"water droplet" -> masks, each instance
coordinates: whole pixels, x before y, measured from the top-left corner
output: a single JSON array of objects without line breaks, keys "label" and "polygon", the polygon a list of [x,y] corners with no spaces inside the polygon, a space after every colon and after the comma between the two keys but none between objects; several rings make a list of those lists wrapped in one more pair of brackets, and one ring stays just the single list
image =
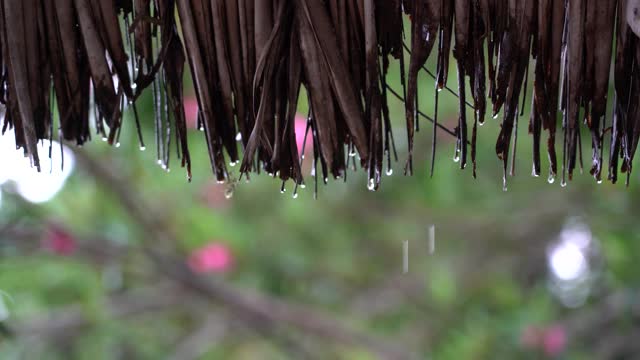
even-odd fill
[{"label": "water droplet", "polygon": [[555,181],[555,175],[556,174],[550,173],[547,180],[549,184],[553,184]]},{"label": "water droplet", "polygon": [[375,180],[372,178],[371,177],[368,181],[368,190],[370,191],[374,191],[375,189]]},{"label": "water droplet", "polygon": [[391,176],[393,173],[393,169],[389,168],[388,168],[386,172],[387,177],[388,176]]},{"label": "water droplet", "polygon": [[140,146],[139,150],[140,148],[140,151],[145,151],[146,149],[146,147],[144,146]]},{"label": "water droplet", "polygon": [[226,188],[224,194],[226,199],[231,199],[233,197],[234,191],[232,187]]},{"label": "water droplet", "polygon": [[532,176],[535,177],[539,177],[539,173],[537,172],[536,171],[535,166],[532,166]]},{"label": "water droplet", "polygon": [[238,141],[241,141],[242,139],[242,134],[239,132],[238,132],[235,138],[237,142]]},{"label": "water droplet", "polygon": [[430,34],[429,29],[427,25],[428,24],[423,24],[422,27],[422,31],[424,40],[427,42],[429,42],[430,38]]}]

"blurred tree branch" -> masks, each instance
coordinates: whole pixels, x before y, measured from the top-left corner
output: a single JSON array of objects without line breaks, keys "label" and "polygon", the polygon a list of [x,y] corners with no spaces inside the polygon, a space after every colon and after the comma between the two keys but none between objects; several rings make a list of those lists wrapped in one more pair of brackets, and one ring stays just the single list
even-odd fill
[{"label": "blurred tree branch", "polygon": [[76,157],[81,168],[115,196],[134,221],[138,223],[144,233],[142,246],[145,252],[153,262],[159,272],[205,298],[220,302],[228,307],[240,319],[253,328],[260,328],[265,323],[275,326],[287,325],[311,335],[338,343],[360,346],[385,359],[409,359],[417,357],[409,351],[376,337],[350,329],[326,313],[302,305],[289,303],[276,298],[246,290],[241,290],[221,281],[204,277],[195,273],[182,261],[171,255],[177,251],[175,244],[179,243],[177,236],[171,230],[161,216],[147,205],[138,195],[129,182],[117,176],[115,172],[103,163],[98,162],[82,150],[77,150]]},{"label": "blurred tree branch", "polygon": [[[144,313],[161,311],[171,307],[175,307],[184,304],[185,299],[182,295],[183,291],[176,285],[169,282],[149,288],[140,289],[121,294],[114,295],[108,299],[105,305],[107,314],[115,318],[122,318],[137,315]],[[20,337],[35,337],[52,338],[74,334],[91,325],[91,320],[87,317],[83,308],[78,305],[71,305],[27,320],[14,322],[9,328],[14,335]]]}]

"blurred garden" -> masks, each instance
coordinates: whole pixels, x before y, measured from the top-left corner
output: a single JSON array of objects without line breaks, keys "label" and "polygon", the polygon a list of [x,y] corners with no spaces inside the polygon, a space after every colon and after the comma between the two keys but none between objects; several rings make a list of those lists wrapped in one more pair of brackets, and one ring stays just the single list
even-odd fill
[{"label": "blurred garden", "polygon": [[[501,165],[493,151],[500,120],[490,118],[478,131],[478,178],[453,160],[455,138],[439,130],[434,176],[430,177],[432,125],[422,117],[414,151],[414,176],[403,176],[407,150],[403,103],[394,100],[390,105],[398,157],[376,193],[368,190],[365,171],[348,172],[346,179],[320,181],[315,199],[311,143],[305,145],[305,187],[295,191],[292,182],[284,184],[267,174],[240,178],[236,165],[232,183],[218,184],[211,172],[204,138],[196,125],[197,107],[192,89],[185,89],[193,172],[191,183],[175,157],[166,168],[157,164],[151,95],[147,94],[137,102],[147,149],[140,150],[131,110],[127,111],[119,144],[112,147],[98,138],[82,148],[64,145],[64,171],[59,143],[41,143],[42,173],[37,174],[18,150],[11,158],[4,149],[13,147],[10,133],[0,137],[0,291],[0,359],[473,359],[639,359],[640,353],[640,236],[638,179],[632,178],[629,186],[596,183],[586,172],[565,185],[548,178],[543,158],[543,176],[531,177],[531,139],[526,135],[528,119],[520,116],[516,174],[503,192]],[[457,98],[444,90],[440,95],[440,122],[451,130],[457,123]],[[421,111],[433,115],[434,80],[421,72],[419,86]],[[296,124],[299,150],[303,145],[307,105],[303,95]],[[398,69],[391,68],[389,85],[401,91]],[[435,68],[435,58],[426,67]]]}]

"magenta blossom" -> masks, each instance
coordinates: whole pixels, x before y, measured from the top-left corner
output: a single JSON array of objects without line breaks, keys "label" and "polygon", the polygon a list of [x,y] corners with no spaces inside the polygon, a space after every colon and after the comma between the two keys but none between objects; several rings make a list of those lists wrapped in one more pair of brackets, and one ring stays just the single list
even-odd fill
[{"label": "magenta blossom", "polygon": [[44,238],[42,239],[41,248],[56,255],[64,256],[68,256],[74,253],[78,247],[75,238],[71,234],[61,227],[56,225],[51,225],[47,231]]},{"label": "magenta blossom", "polygon": [[[307,124],[307,120],[304,116],[296,115],[295,120],[295,130],[296,140],[298,151],[300,154],[302,151]],[[309,151],[311,148],[310,144],[312,143],[311,128],[307,137],[307,144],[305,148],[305,152]]]},{"label": "magenta blossom", "polygon": [[567,343],[567,338],[565,330],[562,326],[554,325],[546,329],[543,335],[542,342],[542,346],[544,351],[546,355],[554,357],[559,355],[565,350]]},{"label": "magenta blossom", "polygon": [[195,273],[221,273],[230,270],[234,262],[233,256],[229,248],[225,244],[214,242],[193,251],[188,258],[188,265]]},{"label": "magenta blossom", "polygon": [[183,104],[185,112],[185,116],[187,128],[192,129],[196,129],[197,125],[198,108],[198,104],[196,98],[192,97],[186,97]]},{"label": "magenta blossom", "polygon": [[567,337],[565,329],[559,325],[546,326],[548,327],[527,326],[521,333],[521,343],[525,348],[542,351],[547,357],[557,357],[566,349],[567,343]]}]

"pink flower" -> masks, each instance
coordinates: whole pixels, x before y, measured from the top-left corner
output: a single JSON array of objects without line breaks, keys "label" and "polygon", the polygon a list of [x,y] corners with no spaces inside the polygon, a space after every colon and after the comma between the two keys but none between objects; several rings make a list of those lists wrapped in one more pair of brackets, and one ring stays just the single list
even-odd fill
[{"label": "pink flower", "polygon": [[77,248],[76,240],[71,234],[61,227],[56,225],[51,225],[47,231],[45,236],[42,240],[41,245],[42,248],[56,255],[65,256],[73,254]]},{"label": "pink flower", "polygon": [[211,243],[203,247],[195,250],[189,255],[188,262],[189,267],[196,273],[219,273],[228,271],[233,265],[234,260],[231,251],[225,244],[219,243]]},{"label": "pink flower", "polygon": [[565,330],[561,325],[553,325],[545,327],[528,326],[522,331],[520,340],[523,347],[533,350],[539,350],[549,357],[556,357],[564,351],[567,345],[567,338]]},{"label": "pink flower", "polygon": [[[295,120],[295,129],[296,141],[299,155],[301,154],[304,142],[304,139],[307,126],[307,120],[304,116],[296,115]],[[311,149],[311,145],[313,141],[312,138],[311,130],[310,128],[307,137],[307,143],[305,147],[305,153]]]},{"label": "pink flower", "polygon": [[197,127],[198,106],[197,101],[195,97],[186,97],[183,104],[185,112],[185,116],[187,128],[192,129],[196,129]]},{"label": "pink flower", "polygon": [[566,332],[563,327],[558,325],[554,325],[546,329],[542,338],[542,346],[544,351],[546,355],[554,357],[560,355],[565,349],[567,342]]}]

